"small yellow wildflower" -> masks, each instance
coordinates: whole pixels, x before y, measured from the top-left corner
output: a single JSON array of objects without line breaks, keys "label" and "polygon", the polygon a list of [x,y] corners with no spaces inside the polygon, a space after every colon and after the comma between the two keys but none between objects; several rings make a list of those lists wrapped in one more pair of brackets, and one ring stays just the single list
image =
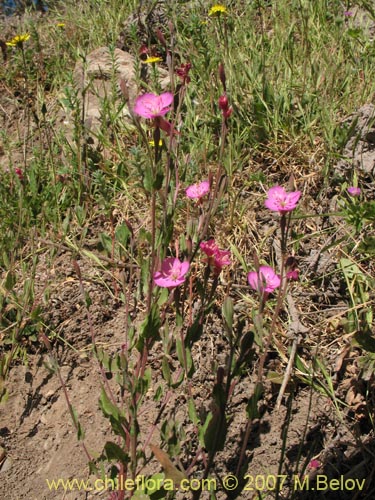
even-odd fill
[{"label": "small yellow wildflower", "polygon": [[[152,140],[150,142],[149,140],[149,144],[151,147],[155,147],[155,142],[156,141]],[[161,138],[159,141],[159,146],[160,148],[163,144],[163,142]]]},{"label": "small yellow wildflower", "polygon": [[65,27],[65,23],[59,22],[61,23],[57,23],[56,26],[60,28],[64,28]]},{"label": "small yellow wildflower", "polygon": [[161,57],[149,57],[143,61],[141,62],[144,64],[151,64],[163,61]]},{"label": "small yellow wildflower", "polygon": [[217,4],[213,6],[212,6],[208,13],[209,16],[216,16],[227,13],[227,8],[223,5]]},{"label": "small yellow wildflower", "polygon": [[8,42],[6,42],[6,45],[12,47],[18,47],[22,46],[24,42],[25,42],[30,39],[30,34],[26,33],[21,35],[16,35],[13,39]]}]

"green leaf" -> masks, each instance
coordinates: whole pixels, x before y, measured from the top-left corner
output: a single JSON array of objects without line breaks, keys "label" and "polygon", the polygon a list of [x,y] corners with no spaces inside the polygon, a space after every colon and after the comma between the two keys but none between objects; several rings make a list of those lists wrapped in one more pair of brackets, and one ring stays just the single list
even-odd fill
[{"label": "green leaf", "polygon": [[354,336],[355,343],[356,343],[361,347],[367,351],[373,353],[375,353],[375,338],[370,333],[366,332],[357,332]]},{"label": "green leaf", "polygon": [[153,183],[152,172],[151,168],[147,167],[144,173],[143,184],[143,185],[146,191],[151,192]]},{"label": "green leaf", "polygon": [[113,460],[118,461],[124,465],[129,462],[129,458],[127,453],[118,445],[116,443],[110,442],[106,442],[104,449],[106,456],[109,461]]},{"label": "green leaf", "polygon": [[111,402],[106,393],[103,387],[102,387],[100,396],[99,400],[99,404],[103,412],[106,417],[113,417],[117,420],[118,420],[120,416],[119,409]]},{"label": "green leaf", "polygon": [[6,403],[9,397],[9,395],[8,390],[0,385],[0,404],[5,403]]},{"label": "green leaf", "polygon": [[4,282],[4,287],[7,291],[11,291],[15,285],[17,280],[16,277],[16,275],[10,271],[9,270],[6,274]]},{"label": "green leaf", "polygon": [[170,387],[172,379],[171,378],[171,374],[169,366],[168,359],[166,356],[164,356],[162,362],[162,374],[164,379]]},{"label": "green leaf", "polygon": [[185,345],[190,345],[190,347],[194,343],[199,340],[203,332],[203,322],[199,316],[194,320],[194,322],[187,330],[187,332],[185,340]]},{"label": "green leaf", "polygon": [[246,410],[248,416],[252,421],[252,419],[259,418],[258,403],[263,394],[264,389],[262,383],[258,382],[255,387],[253,395],[250,397],[247,405]]},{"label": "green leaf", "polygon": [[137,380],[136,386],[136,390],[139,394],[144,395],[146,394],[150,386],[151,382],[151,369],[149,366],[145,371],[145,373],[143,377]]},{"label": "green leaf", "polygon": [[75,426],[77,431],[77,437],[78,441],[83,440],[85,436],[84,437],[84,432],[79,421],[77,413],[75,409],[71,404],[70,406],[71,412],[70,412]]},{"label": "green leaf", "polygon": [[178,378],[175,382],[171,383],[171,387],[175,389],[183,382],[185,378],[185,374],[184,370],[181,370]]},{"label": "green leaf", "polygon": [[178,359],[179,362],[181,366],[184,366],[184,356],[183,351],[184,353],[184,348],[182,344],[182,342],[180,338],[177,338],[176,341],[176,351]]},{"label": "green leaf", "polygon": [[217,407],[212,413],[210,413],[208,418],[211,416],[208,423],[207,428],[204,434],[204,443],[207,450],[211,452],[221,451],[224,449],[227,432],[227,424],[225,414],[220,411]]},{"label": "green leaf", "polygon": [[116,229],[115,236],[116,240],[124,247],[126,248],[130,237],[131,233],[128,227],[125,223],[123,223]]},{"label": "green leaf", "polygon": [[157,173],[156,177],[153,183],[153,187],[156,191],[157,190],[161,189],[163,181],[164,175],[162,172],[158,172],[160,173]]},{"label": "green leaf", "polygon": [[160,318],[160,313],[158,305],[156,303],[152,305],[151,310],[143,322],[140,328],[140,333],[139,338],[137,344],[137,348],[140,353],[143,349],[145,339],[153,338],[155,341],[159,336],[159,331],[161,323]]},{"label": "green leaf", "polygon": [[108,234],[104,233],[100,233],[99,236],[100,241],[103,248],[109,255],[112,253],[112,239]]},{"label": "green leaf", "polygon": [[373,256],[375,255],[375,237],[369,236],[365,237],[358,247],[358,252],[361,253]]},{"label": "green leaf", "polygon": [[222,309],[223,315],[230,332],[232,332],[233,326],[233,302],[231,298],[230,297],[226,297],[224,301]]},{"label": "green leaf", "polygon": [[188,412],[190,419],[194,425],[198,425],[200,421],[196,412],[194,400],[191,398],[189,398],[188,403]]}]

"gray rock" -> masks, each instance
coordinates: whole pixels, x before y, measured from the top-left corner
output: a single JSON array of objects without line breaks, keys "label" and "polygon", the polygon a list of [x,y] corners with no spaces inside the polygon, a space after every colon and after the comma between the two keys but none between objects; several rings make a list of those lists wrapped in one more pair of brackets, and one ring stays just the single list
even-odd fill
[{"label": "gray rock", "polygon": [[[91,137],[90,143],[97,145],[97,135],[103,124],[103,105],[106,100],[116,106],[120,116],[128,126],[132,126],[132,117],[131,112],[136,98],[140,93],[135,72],[135,60],[131,54],[117,48],[111,53],[107,47],[99,47],[86,56],[85,61],[78,61],[73,72],[73,83],[76,90],[80,108],[80,117],[85,129],[85,135]],[[69,141],[73,138],[75,119],[73,112],[66,107],[59,117],[64,127],[64,133]],[[162,90],[168,90],[170,81],[168,71],[163,68],[158,68],[159,83]],[[127,96],[125,99],[120,86],[122,81],[125,82]]]},{"label": "gray rock", "polygon": [[366,174],[375,174],[375,106],[372,104],[366,104],[355,113],[350,116],[346,121],[351,130],[350,136],[343,150],[343,158],[338,163],[335,168],[335,172],[342,174],[349,170],[355,169]]}]

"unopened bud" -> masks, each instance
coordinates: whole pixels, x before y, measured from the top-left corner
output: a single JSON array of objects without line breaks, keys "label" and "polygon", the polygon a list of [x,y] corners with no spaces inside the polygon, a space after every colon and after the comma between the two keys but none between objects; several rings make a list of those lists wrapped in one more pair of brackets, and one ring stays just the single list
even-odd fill
[{"label": "unopened bud", "polygon": [[227,108],[229,109],[223,110],[223,112],[222,112],[225,119],[229,118],[231,115],[233,111],[233,108],[231,107]]},{"label": "unopened bud", "polygon": [[224,66],[221,62],[219,65],[219,77],[223,86],[224,90],[225,92],[226,90],[226,77],[225,73]]},{"label": "unopened bud", "polygon": [[17,167],[16,167],[14,171],[16,175],[17,175],[20,180],[23,180],[24,177],[21,168]]},{"label": "unopened bud", "polygon": [[167,43],[165,38],[164,35],[160,29],[161,28],[157,28],[156,31],[156,35],[160,43],[166,48],[167,48]]},{"label": "unopened bud", "polygon": [[227,96],[224,94],[219,97],[218,102],[219,107],[222,111],[226,111],[228,108],[229,102]]}]

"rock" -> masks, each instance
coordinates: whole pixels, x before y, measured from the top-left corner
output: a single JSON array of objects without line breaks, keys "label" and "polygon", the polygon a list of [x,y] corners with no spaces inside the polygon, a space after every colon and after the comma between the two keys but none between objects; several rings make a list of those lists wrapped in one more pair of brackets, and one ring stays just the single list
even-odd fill
[{"label": "rock", "polygon": [[375,106],[372,104],[366,104],[348,118],[345,123],[352,129],[350,137],[343,150],[343,159],[339,161],[334,170],[341,174],[356,169],[366,174],[375,174]]},{"label": "rock", "polygon": [[[133,106],[138,92],[134,69],[134,59],[132,55],[119,49],[115,49],[112,55],[108,47],[100,47],[87,55],[85,62],[78,61],[73,72],[73,79],[83,106],[84,112],[83,121],[86,129],[96,133],[100,128],[103,105],[104,99],[124,99],[120,94],[120,81],[124,80],[127,88],[129,100],[128,106]],[[130,117],[129,107],[125,106],[123,110],[124,115]],[[114,87],[112,78],[116,79],[116,86]],[[118,94],[113,96],[114,89]]]},{"label": "rock", "polygon": [[[106,99],[111,103],[117,103],[119,111],[125,100],[120,87],[121,80],[125,82],[128,102],[121,110],[121,115],[131,126],[132,120],[130,110],[134,105],[135,100],[140,92],[137,82],[134,57],[129,53],[117,48],[112,52],[106,47],[101,47],[88,54],[84,62],[78,61],[73,72],[74,84],[78,92],[78,97],[83,114],[82,118],[86,133],[92,137],[91,143],[97,143],[96,137],[103,123],[103,105]],[[74,110],[66,109],[62,116],[60,116],[60,121],[65,125],[68,141],[73,137],[74,123]],[[158,68],[159,82],[162,90],[168,89],[170,81],[168,71],[162,68]]]}]

